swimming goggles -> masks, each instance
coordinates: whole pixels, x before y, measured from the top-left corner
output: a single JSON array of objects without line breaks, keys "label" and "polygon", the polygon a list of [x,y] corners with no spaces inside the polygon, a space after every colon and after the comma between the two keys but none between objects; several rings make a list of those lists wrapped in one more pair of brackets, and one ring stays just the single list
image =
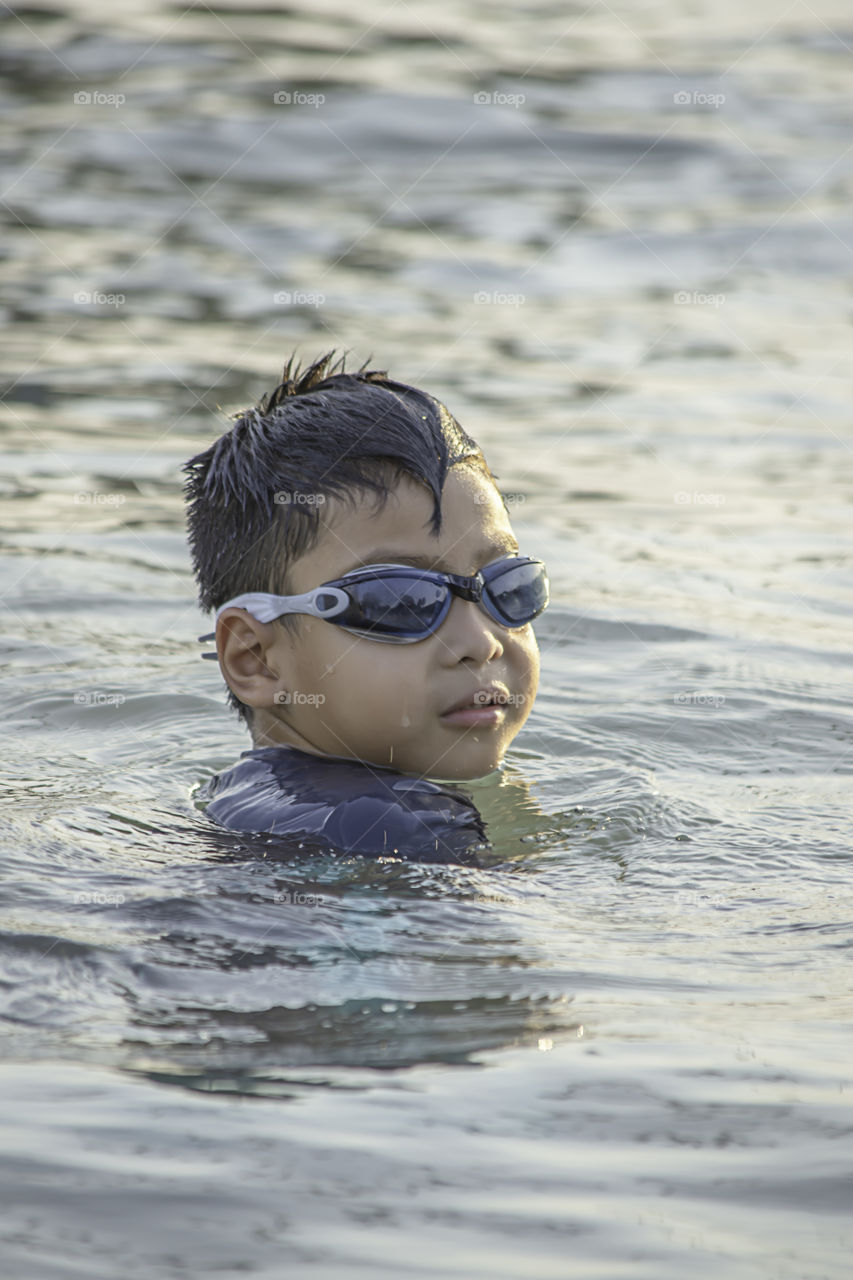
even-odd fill
[{"label": "swimming goggles", "polygon": [[[284,614],[306,614],[332,623],[360,637],[388,643],[416,643],[434,633],[446,619],[454,596],[476,603],[499,624],[512,628],[522,627],[539,615],[549,603],[549,583],[543,561],[519,556],[508,556],[493,562],[471,577],[390,564],[379,564],[357,569],[301,595],[279,596],[266,593],[246,593],[228,601],[216,610],[216,619],[227,607],[243,607],[260,622],[270,622]],[[215,632],[198,638],[205,642],[215,637]],[[204,653],[203,658],[217,658],[217,653]]]}]

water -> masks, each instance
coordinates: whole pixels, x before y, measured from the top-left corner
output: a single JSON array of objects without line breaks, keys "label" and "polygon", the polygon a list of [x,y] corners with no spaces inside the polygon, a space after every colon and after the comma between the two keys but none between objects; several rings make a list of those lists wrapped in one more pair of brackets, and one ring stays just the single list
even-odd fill
[{"label": "water", "polygon": [[[849,311],[853,180],[849,13],[840,3],[605,7],[445,5],[190,8],[78,0],[17,10],[4,39],[5,264],[2,423],[7,467],[0,569],[5,615],[4,905],[0,967],[3,1274],[21,1280],[207,1276],[615,1277],[846,1278],[853,1241],[850,1074],[851,497]],[[183,530],[179,466],[264,389],[295,345],[309,358],[335,345],[441,395],[484,448],[507,493],[523,549],[548,561],[557,599],[537,625],[543,658],[542,692],[500,779],[473,788],[496,844],[491,866],[479,870],[295,856],[205,827],[192,799],[199,784],[249,746],[195,640],[210,624],[196,609]]]}]

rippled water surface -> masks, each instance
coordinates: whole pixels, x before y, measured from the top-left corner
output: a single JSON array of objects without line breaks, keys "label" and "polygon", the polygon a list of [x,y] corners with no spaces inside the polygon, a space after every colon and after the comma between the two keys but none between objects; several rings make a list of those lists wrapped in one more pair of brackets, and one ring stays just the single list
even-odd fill
[{"label": "rippled water surface", "polygon": [[[851,1093],[851,566],[850,295],[853,180],[853,22],[844,3],[559,5],[423,4],[203,5],[40,1],[7,14],[2,46],[4,507],[0,578],[5,614],[0,1119],[0,1260],[9,1280],[320,1276],[838,1280],[849,1275],[853,1181]],[[482,445],[503,485],[523,548],[549,562],[556,602],[536,625],[543,657],[542,692],[501,776],[471,786],[495,845],[484,869],[334,859],[213,831],[193,803],[198,785],[249,747],[194,639],[210,625],[197,609],[184,534],[179,467],[265,389],[294,347],[308,359],[335,346],[439,394]]]}]

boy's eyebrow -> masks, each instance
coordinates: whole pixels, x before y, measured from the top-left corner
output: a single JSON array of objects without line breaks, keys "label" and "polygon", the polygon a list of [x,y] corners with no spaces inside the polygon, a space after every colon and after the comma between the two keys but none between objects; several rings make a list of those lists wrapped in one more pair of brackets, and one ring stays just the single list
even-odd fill
[{"label": "boy's eyebrow", "polygon": [[[401,552],[393,548],[376,548],[340,572],[342,575],[362,566],[368,566],[375,563],[384,563],[403,564],[422,569],[448,572],[452,572],[440,558]],[[497,555],[518,553],[519,545],[513,537],[506,535],[488,546],[479,550],[476,557],[482,564],[487,564]]]}]

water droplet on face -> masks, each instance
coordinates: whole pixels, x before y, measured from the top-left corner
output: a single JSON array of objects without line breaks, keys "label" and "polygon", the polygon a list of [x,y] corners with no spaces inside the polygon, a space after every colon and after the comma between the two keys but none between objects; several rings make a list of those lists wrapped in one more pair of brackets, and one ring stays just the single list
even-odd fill
[{"label": "water droplet on face", "polygon": [[407,728],[411,726],[411,721],[408,715],[404,714],[402,717],[401,722],[402,727]]}]

